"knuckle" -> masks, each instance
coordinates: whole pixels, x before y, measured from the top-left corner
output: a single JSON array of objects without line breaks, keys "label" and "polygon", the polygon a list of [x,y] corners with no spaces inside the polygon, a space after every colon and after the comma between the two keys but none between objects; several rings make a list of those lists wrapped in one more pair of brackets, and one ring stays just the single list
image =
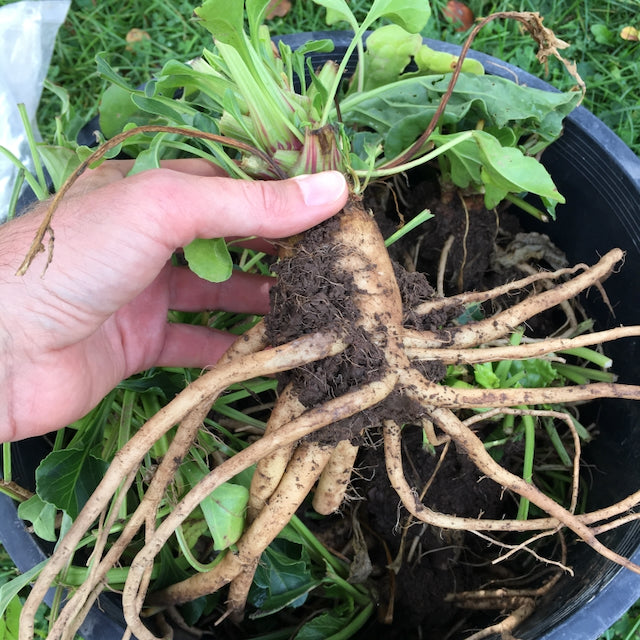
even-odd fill
[{"label": "knuckle", "polygon": [[283,191],[274,183],[259,181],[244,184],[246,200],[251,212],[259,216],[265,213],[271,216],[276,215],[284,211],[286,206],[286,202]]}]

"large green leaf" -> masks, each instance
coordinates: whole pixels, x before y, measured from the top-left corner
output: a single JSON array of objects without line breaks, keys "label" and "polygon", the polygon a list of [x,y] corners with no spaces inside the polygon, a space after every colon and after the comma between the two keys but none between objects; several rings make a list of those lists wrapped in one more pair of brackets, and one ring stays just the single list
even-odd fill
[{"label": "large green leaf", "polygon": [[[494,207],[510,193],[518,194],[523,192],[534,193],[541,197],[552,215],[555,204],[564,200],[544,166],[534,158],[527,156],[517,147],[503,146],[497,138],[485,131],[473,131],[471,137],[446,151],[445,156],[448,160],[451,181],[458,187],[485,191],[485,205],[490,209]],[[439,147],[462,134],[442,135],[434,134],[431,139]]]},{"label": "large green leaf", "polygon": [[65,511],[72,519],[76,518],[79,512],[98,485],[108,468],[108,463],[90,454],[87,449],[67,449],[50,453],[41,463],[36,471],[36,486],[38,495],[46,502],[53,504],[59,509]]},{"label": "large green leaf", "polygon": [[[517,139],[532,132],[548,143],[556,139],[562,131],[562,120],[577,104],[579,96],[576,92],[557,93],[524,87],[502,78],[461,73],[440,123],[446,129],[447,125],[458,131],[476,128],[481,121],[485,127],[513,128]],[[438,75],[405,79],[369,92],[348,97],[340,103],[344,123],[356,128],[367,127],[385,136],[385,156],[392,158],[410,145],[425,129],[448,86],[448,78]]]},{"label": "large green leaf", "polygon": [[[565,201],[563,196],[559,193],[551,177],[543,166],[534,158],[525,155],[516,147],[503,147],[493,136],[477,130],[474,135],[482,157],[482,165],[481,176],[486,188],[490,187],[497,192],[513,193],[528,192],[537,194],[545,200],[551,203]],[[494,198],[489,202],[485,201],[487,208],[493,208],[502,200],[504,196]]]}]

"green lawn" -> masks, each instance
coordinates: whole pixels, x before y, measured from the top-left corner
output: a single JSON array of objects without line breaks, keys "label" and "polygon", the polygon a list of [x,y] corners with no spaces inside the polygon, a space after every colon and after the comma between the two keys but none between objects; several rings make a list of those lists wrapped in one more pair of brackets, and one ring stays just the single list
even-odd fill
[{"label": "green lawn", "polygon": [[[96,114],[99,96],[106,85],[95,71],[95,54],[104,53],[112,66],[136,84],[144,82],[170,58],[186,60],[198,54],[207,40],[190,17],[195,4],[184,0],[113,0],[107,3],[94,0],[74,0],[67,20],[60,30],[48,78],[68,91],[77,118],[84,122]],[[640,43],[620,38],[620,30],[626,26],[640,27],[640,2],[636,0],[530,0],[493,2],[485,0],[473,0],[468,3],[476,15],[487,15],[493,11],[512,10],[535,10],[545,16],[545,25],[554,29],[559,37],[571,43],[564,55],[574,60],[588,87],[585,105],[615,131],[636,153],[640,155]],[[524,46],[516,25],[494,22],[476,40],[473,47],[536,73],[540,73],[533,49]],[[279,33],[326,29],[322,13],[310,1],[294,0],[287,17],[272,20],[273,31]],[[434,16],[425,36],[461,43],[465,37],[441,17],[440,9],[447,3],[443,0],[433,0]],[[640,605],[636,607],[602,637],[608,640],[630,640],[638,637],[640,625]],[[53,133],[53,119],[59,109],[59,101],[50,93],[45,92],[39,115],[40,127],[45,139]],[[559,64],[551,64],[547,80],[566,89],[570,83]],[[367,6],[362,0],[351,0],[352,7]],[[134,33],[142,38],[128,43]]]}]

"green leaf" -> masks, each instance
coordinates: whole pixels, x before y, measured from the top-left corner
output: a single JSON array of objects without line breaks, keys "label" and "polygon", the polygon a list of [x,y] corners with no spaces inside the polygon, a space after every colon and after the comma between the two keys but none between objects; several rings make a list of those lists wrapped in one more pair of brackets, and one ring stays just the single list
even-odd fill
[{"label": "green leaf", "polygon": [[[429,3],[422,0],[375,0],[361,26],[366,29],[377,20],[384,17],[412,33],[417,33],[422,30],[428,21],[431,14]],[[358,28],[358,23],[346,0],[313,0],[318,4],[325,7],[327,11],[326,21],[330,26],[341,20],[346,21],[356,32]]]},{"label": "green leaf", "polygon": [[65,511],[72,519],[76,518],[79,512],[102,479],[108,468],[108,463],[90,454],[87,449],[66,449],[50,453],[40,464],[36,471],[36,482],[37,492],[43,501],[53,504],[59,509]]},{"label": "green leaf", "polygon": [[130,123],[137,125],[143,125],[148,123],[150,119],[148,114],[137,106],[132,99],[133,94],[131,90],[126,89],[113,83],[104,93],[101,100],[99,120],[100,128],[105,137],[110,138],[124,130],[125,126]]},{"label": "green leaf", "polygon": [[363,90],[365,91],[388,84],[397,80],[416,54],[422,43],[422,37],[418,34],[411,34],[397,25],[392,24],[377,28],[366,40],[366,49],[364,57],[365,71],[365,80]]},{"label": "green leaf", "polygon": [[[475,130],[481,121],[485,128],[513,128],[515,140],[534,134],[547,145],[561,134],[563,118],[578,104],[579,96],[576,92],[554,93],[522,86],[498,77],[461,74],[440,122],[441,132]],[[341,113],[345,124],[354,129],[369,128],[385,137],[385,157],[391,159],[403,151],[424,131],[448,86],[448,78],[440,75],[408,78],[361,94],[352,95],[341,101]]]},{"label": "green leaf", "polygon": [[44,502],[37,494],[21,503],[18,508],[18,516],[22,519],[32,523],[35,534],[42,539],[51,542],[57,541],[58,537],[55,524],[57,511],[56,507],[52,504]]},{"label": "green leaf", "polygon": [[58,191],[66,180],[81,163],[81,161],[75,150],[68,148],[57,146],[40,144],[38,147],[39,154],[52,180],[55,190]]},{"label": "green leaf", "polygon": [[525,374],[519,381],[519,386],[529,388],[534,388],[547,387],[554,381],[558,379],[559,375],[550,361],[541,359],[529,359],[521,361],[519,360],[513,361],[510,371],[510,375],[515,375],[524,372]]},{"label": "green leaf", "polygon": [[[182,103],[166,97],[149,97],[138,94],[132,94],[129,100],[139,109],[139,113],[144,113],[163,118],[170,124],[183,125],[190,125],[197,112],[194,108],[188,106]],[[150,121],[149,115],[146,115],[147,121]],[[157,120],[157,117],[152,120]]]},{"label": "green leaf", "polygon": [[322,584],[322,580],[317,579],[307,581],[300,585],[277,595],[270,595],[262,604],[260,610],[250,615],[250,618],[257,619],[271,615],[287,607],[295,608],[305,603],[308,593]]},{"label": "green leaf", "polygon": [[249,492],[245,487],[229,483],[225,483],[219,487],[200,504],[214,542],[213,546],[214,550],[226,549],[237,541],[241,536],[244,530],[245,512],[249,497]]},{"label": "green leaf", "polygon": [[616,34],[609,29],[605,24],[600,23],[598,24],[591,25],[590,30],[593,35],[596,42],[600,44],[609,45],[616,44],[617,41]]},{"label": "green leaf", "polygon": [[245,7],[246,5],[246,13],[249,26],[249,33],[252,39],[256,38],[259,32],[259,28],[263,23],[265,14],[269,4],[270,0],[246,0]]},{"label": "green leaf", "polygon": [[19,575],[0,587],[0,616],[4,616],[13,599],[18,595],[21,590],[32,583],[46,564],[47,560],[44,560],[36,565],[26,572]]},{"label": "green leaf", "polygon": [[382,17],[386,17],[394,23],[399,25],[406,30],[413,33],[417,33],[421,31],[427,23],[431,15],[431,11],[429,3],[422,0],[375,0],[366,21],[370,23]]},{"label": "green leaf", "polygon": [[[432,49],[424,43],[418,50],[415,57],[415,61],[421,75],[427,75],[437,73],[451,73],[456,65],[459,58],[449,53]],[[468,57],[463,60],[461,71],[481,75],[484,73],[484,66],[478,61]]]},{"label": "green leaf", "polygon": [[198,239],[194,240],[184,248],[184,254],[190,268],[195,273],[200,277],[211,282],[221,282],[226,280],[231,276],[233,265],[225,240],[222,238],[208,239]]},{"label": "green leaf", "polygon": [[309,621],[305,623],[294,637],[294,640],[324,640],[344,629],[350,618],[337,616],[335,609],[316,616]]},{"label": "green leaf", "polygon": [[[558,191],[551,177],[542,164],[534,158],[526,156],[518,148],[510,147],[503,147],[492,135],[477,131],[474,136],[480,150],[483,162],[481,176],[486,186],[509,193],[529,192],[537,194],[550,201],[564,203],[565,199]],[[495,207],[502,199],[489,201],[485,197],[485,203],[488,209]]]},{"label": "green leaf", "polygon": [[[243,533],[245,520],[245,512],[249,497],[249,492],[246,487],[228,482],[221,485],[199,504],[212,537],[214,550],[221,550],[226,549],[237,541]],[[192,487],[207,473],[194,463],[184,463],[180,469]]]},{"label": "green leaf", "polygon": [[22,609],[22,602],[18,596],[14,596],[8,605],[3,615],[0,619],[0,640],[18,640],[19,636],[19,620]]},{"label": "green leaf", "polygon": [[475,380],[482,388],[500,388],[500,381],[493,370],[492,363],[481,363],[473,366]]},{"label": "green leaf", "polygon": [[326,8],[326,22],[328,25],[332,25],[340,21],[345,21],[356,31],[358,27],[358,23],[353,13],[345,0],[314,0],[315,3]]},{"label": "green leaf", "polygon": [[98,74],[111,83],[116,85],[131,92],[135,89],[119,74],[116,72],[102,56],[99,54],[95,57]]},{"label": "green leaf", "polygon": [[201,7],[195,9],[195,13],[201,21],[203,25],[213,36],[215,41],[225,43],[231,46],[246,60],[246,43],[244,31],[244,0],[227,0],[224,5],[224,10],[221,10],[220,0],[206,0]]},{"label": "green leaf", "polygon": [[310,560],[305,548],[282,539],[276,539],[263,553],[254,578],[254,583],[262,592],[257,598],[256,604],[264,611],[272,611],[287,606],[299,606],[303,603],[307,593],[321,582],[311,576],[309,564]]}]

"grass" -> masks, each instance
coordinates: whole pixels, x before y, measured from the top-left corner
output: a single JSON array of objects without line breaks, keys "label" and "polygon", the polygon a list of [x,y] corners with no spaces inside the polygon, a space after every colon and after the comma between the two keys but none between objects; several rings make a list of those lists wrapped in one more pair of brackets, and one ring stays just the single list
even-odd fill
[{"label": "grass", "polygon": [[[188,60],[200,51],[208,40],[190,18],[195,3],[184,0],[116,0],[106,3],[95,0],[74,0],[66,22],[61,28],[48,77],[51,82],[63,86],[69,93],[76,118],[85,122],[97,113],[98,99],[106,84],[95,72],[95,54],[104,53],[112,66],[134,84],[143,83],[170,58]],[[640,154],[640,108],[637,97],[640,93],[640,43],[623,40],[618,34],[624,26],[640,27],[640,0],[541,0],[500,1],[472,0],[467,3],[477,16],[503,10],[536,10],[545,16],[545,24],[554,29],[559,37],[571,43],[565,54],[575,61],[588,87],[585,105],[618,134],[636,153]],[[476,39],[473,47],[538,74],[539,68],[532,49],[522,46],[522,37],[515,37],[518,26],[495,22]],[[308,0],[292,0],[292,7],[287,16],[272,21],[272,31],[282,33],[327,29],[323,13]],[[462,43],[464,35],[443,19],[440,12],[446,0],[432,0],[434,15],[425,36]],[[629,640],[638,637],[640,626],[640,602],[601,638],[608,640]],[[38,116],[44,139],[50,138],[53,132],[53,119],[60,109],[57,99],[45,92]],[[559,65],[551,65],[548,80],[560,88],[567,88],[568,80]],[[11,570],[9,558],[0,554],[0,573]],[[351,0],[351,7],[362,10],[371,3],[362,0]],[[132,42],[127,40],[135,33],[139,38]]]}]

